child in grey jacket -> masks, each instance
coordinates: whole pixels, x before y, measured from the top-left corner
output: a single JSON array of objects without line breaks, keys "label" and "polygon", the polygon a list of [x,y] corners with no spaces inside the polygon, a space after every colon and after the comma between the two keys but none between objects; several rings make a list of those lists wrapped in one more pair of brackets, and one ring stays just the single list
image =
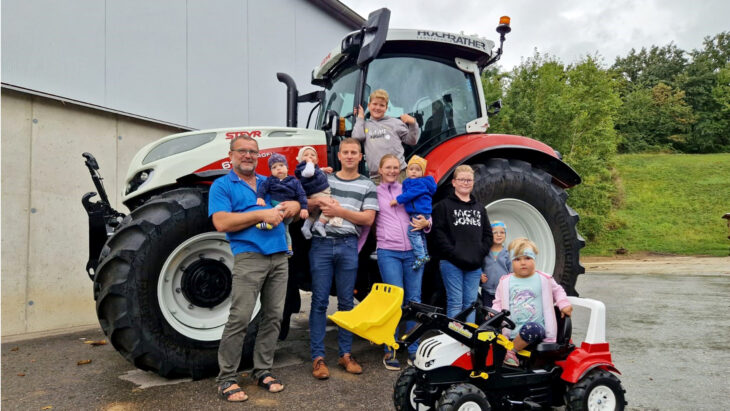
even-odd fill
[{"label": "child in grey jacket", "polygon": [[415,145],[418,141],[420,130],[414,117],[404,114],[397,118],[392,118],[384,115],[388,108],[389,96],[385,90],[377,89],[370,96],[368,107],[370,118],[365,120],[364,109],[360,106],[355,110],[356,120],[352,133],[352,137],[360,141],[364,141],[364,150],[367,165],[371,179],[377,183],[379,179],[378,171],[380,160],[385,154],[394,154],[400,162],[401,174],[399,181],[405,179],[406,163],[404,157],[404,149],[402,144]]}]

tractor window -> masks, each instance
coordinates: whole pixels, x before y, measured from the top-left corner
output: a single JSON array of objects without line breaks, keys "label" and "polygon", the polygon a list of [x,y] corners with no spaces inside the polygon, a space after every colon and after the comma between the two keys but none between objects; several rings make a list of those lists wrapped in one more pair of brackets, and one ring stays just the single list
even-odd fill
[{"label": "tractor window", "polygon": [[[324,116],[328,110],[335,110],[339,116],[343,117],[353,112],[354,102],[354,95],[356,87],[358,75],[358,70],[356,65],[345,70],[333,81],[333,85],[329,89],[325,90],[326,94],[324,102],[323,109],[319,111],[319,118],[317,124],[323,124],[325,120]],[[355,124],[350,120],[354,120],[352,116],[346,118],[346,127],[350,130]]]},{"label": "tractor window", "polygon": [[364,98],[368,98],[370,91],[383,88],[389,93],[390,98],[387,115],[393,117],[408,113],[416,118],[421,129],[421,135],[418,145],[431,145],[455,135],[465,133],[467,123],[479,117],[479,102],[472,75],[461,71],[453,63],[406,56],[386,56],[373,61],[369,68]]}]

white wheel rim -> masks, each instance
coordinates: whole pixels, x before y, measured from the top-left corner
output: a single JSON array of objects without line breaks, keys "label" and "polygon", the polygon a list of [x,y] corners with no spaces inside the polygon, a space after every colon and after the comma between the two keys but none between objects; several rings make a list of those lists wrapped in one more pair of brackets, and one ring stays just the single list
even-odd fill
[{"label": "white wheel rim", "polygon": [[553,274],[556,252],[554,238],[548,223],[540,212],[530,204],[524,201],[512,198],[506,198],[494,201],[486,206],[487,212],[491,222],[498,221],[504,222],[506,226],[506,234],[505,247],[513,240],[520,237],[525,237],[536,243],[539,252],[536,259],[536,269],[549,274]]},{"label": "white wheel rim", "polygon": [[477,403],[472,401],[468,401],[461,405],[458,409],[458,411],[481,411],[481,406]]},{"label": "white wheel rim", "polygon": [[[222,261],[231,271],[233,266],[233,256],[228,242],[223,233],[213,232],[207,232],[190,238],[178,246],[168,257],[164,264],[158,279],[157,293],[160,309],[167,322],[179,333],[191,339],[202,341],[215,341],[220,340],[226,322],[228,318],[231,302],[230,296],[216,306],[209,308],[194,306],[180,291],[184,267],[199,259],[202,254],[206,258]],[[257,314],[260,308],[260,301],[257,299],[252,318]]]},{"label": "white wheel rim", "polygon": [[600,385],[593,388],[590,392],[587,403],[587,407],[589,411],[615,410],[616,408],[617,402],[615,394],[610,387],[604,385]]},{"label": "white wheel rim", "polygon": [[431,407],[418,403],[416,403],[415,398],[416,398],[415,393],[416,384],[413,384],[410,391],[409,397],[410,403],[412,408],[418,411],[424,410],[423,411],[431,409]]}]

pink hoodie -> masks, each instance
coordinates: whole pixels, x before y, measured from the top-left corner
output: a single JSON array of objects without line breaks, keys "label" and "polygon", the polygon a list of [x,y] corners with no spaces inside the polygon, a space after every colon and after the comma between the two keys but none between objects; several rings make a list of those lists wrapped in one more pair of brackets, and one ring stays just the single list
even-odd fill
[{"label": "pink hoodie", "polygon": [[[376,226],[377,248],[396,251],[407,251],[413,249],[407,235],[407,231],[411,229],[410,222],[410,218],[403,205],[391,206],[389,203],[402,193],[402,185],[396,181],[392,183],[381,183],[377,188],[377,195],[379,206],[379,210],[375,222]],[[427,233],[430,231],[430,226],[423,230]]]},{"label": "pink hoodie", "polygon": [[[540,275],[543,312],[545,323],[546,336],[543,342],[555,342],[557,331],[557,321],[553,306],[557,304],[560,310],[571,305],[563,288],[548,274],[536,270],[536,273]],[[505,309],[510,309],[509,290],[509,283],[512,273],[504,276],[499,280],[492,308],[498,311]],[[506,328],[502,330],[505,336],[510,337],[510,330]]]}]

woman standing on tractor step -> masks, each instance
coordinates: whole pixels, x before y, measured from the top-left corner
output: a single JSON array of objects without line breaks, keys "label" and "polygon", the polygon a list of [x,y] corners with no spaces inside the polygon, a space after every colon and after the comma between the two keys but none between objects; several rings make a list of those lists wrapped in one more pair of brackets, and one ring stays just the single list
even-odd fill
[{"label": "woman standing on tractor step", "polygon": [[[455,169],[452,180],[454,191],[434,206],[432,215],[435,244],[434,250],[440,259],[440,269],[447,296],[447,315],[452,318],[465,309],[476,300],[480,283],[482,262],[493,244],[492,228],[484,205],[476,201],[471,195],[474,185],[474,170],[468,165],[460,165]],[[474,322],[474,312],[467,317],[467,322]]]},{"label": "woman standing on tractor step", "polygon": [[[408,231],[430,230],[431,221],[420,215],[411,219],[402,204],[392,205],[392,201],[402,193],[402,185],[398,181],[400,170],[400,161],[394,154],[385,154],[379,162],[379,171],[381,183],[377,188],[379,211],[376,218],[377,256],[378,264],[383,282],[400,287],[404,289],[404,305],[409,301],[421,302],[421,286],[424,267],[413,268],[415,257],[408,235]],[[385,368],[389,370],[400,370],[400,365],[394,351],[386,346],[383,361]],[[415,358],[418,344],[411,344],[408,348],[408,357],[409,365]],[[409,330],[416,322],[409,322],[405,325]],[[396,341],[398,338],[398,329],[396,329]]]}]

